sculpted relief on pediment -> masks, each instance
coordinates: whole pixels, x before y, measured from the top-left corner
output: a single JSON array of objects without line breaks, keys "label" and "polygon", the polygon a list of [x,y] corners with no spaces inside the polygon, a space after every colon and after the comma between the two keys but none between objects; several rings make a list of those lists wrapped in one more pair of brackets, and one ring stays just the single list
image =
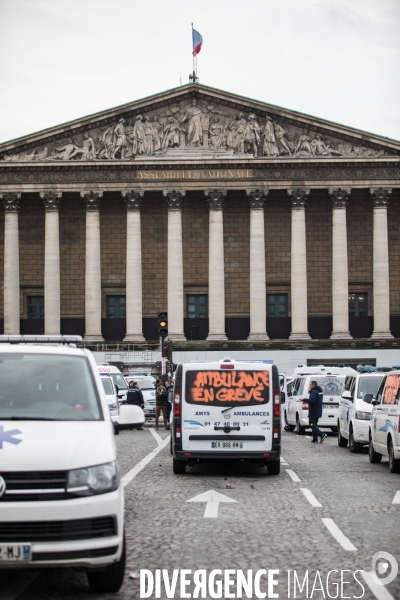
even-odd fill
[{"label": "sculpted relief on pediment", "polygon": [[25,152],[4,153],[0,160],[9,162],[46,161],[78,161],[107,160],[144,161],[157,158],[183,160],[187,158],[232,158],[236,157],[265,158],[378,157],[388,154],[384,150],[334,138],[331,134],[324,135],[302,125],[287,124],[274,115],[266,113],[261,117],[255,113],[234,111],[228,107],[193,99],[177,103],[128,118],[122,116],[104,126],[91,129]]}]

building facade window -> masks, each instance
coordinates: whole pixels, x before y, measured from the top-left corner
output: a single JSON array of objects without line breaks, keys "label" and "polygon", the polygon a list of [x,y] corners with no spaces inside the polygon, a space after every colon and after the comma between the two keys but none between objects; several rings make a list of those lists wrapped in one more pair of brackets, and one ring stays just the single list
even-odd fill
[{"label": "building facade window", "polygon": [[187,318],[207,318],[208,314],[208,296],[203,294],[192,294],[186,296],[186,312]]},{"label": "building facade window", "polygon": [[267,294],[267,317],[288,317],[288,294]]},{"label": "building facade window", "polygon": [[351,292],[348,297],[349,301],[349,316],[368,316],[368,293],[363,293]]},{"label": "building facade window", "polygon": [[44,296],[27,296],[27,319],[44,319]]},{"label": "building facade window", "polygon": [[126,318],[126,295],[107,295],[106,298],[106,318]]}]

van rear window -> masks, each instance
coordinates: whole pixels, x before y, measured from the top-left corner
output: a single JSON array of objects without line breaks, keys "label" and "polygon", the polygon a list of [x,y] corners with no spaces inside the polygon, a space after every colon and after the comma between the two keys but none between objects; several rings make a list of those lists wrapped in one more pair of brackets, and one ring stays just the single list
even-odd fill
[{"label": "van rear window", "polygon": [[198,405],[205,405],[226,406],[237,403],[241,405],[256,405],[268,403],[270,395],[269,390],[270,384],[269,375],[269,371],[263,370],[235,370],[222,372],[218,370],[188,370],[186,373],[185,396],[186,402]]}]

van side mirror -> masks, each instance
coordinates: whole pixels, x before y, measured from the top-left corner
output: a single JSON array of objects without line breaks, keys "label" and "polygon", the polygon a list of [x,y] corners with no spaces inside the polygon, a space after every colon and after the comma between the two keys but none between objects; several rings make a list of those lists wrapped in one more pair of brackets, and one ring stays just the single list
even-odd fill
[{"label": "van side mirror", "polygon": [[373,394],[369,393],[365,393],[363,396],[362,400],[367,403],[374,405],[377,403],[373,400]]},{"label": "van side mirror", "polygon": [[285,392],[281,391],[281,402],[282,404],[285,403],[286,399],[286,395]]},{"label": "van side mirror", "polygon": [[353,397],[350,391],[346,390],[344,392],[343,390],[341,397],[348,400],[353,401]]}]

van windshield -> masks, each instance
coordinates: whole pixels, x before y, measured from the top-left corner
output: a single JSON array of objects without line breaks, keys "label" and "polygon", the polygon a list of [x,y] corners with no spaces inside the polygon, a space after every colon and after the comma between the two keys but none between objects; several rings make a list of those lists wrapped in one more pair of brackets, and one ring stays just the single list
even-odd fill
[{"label": "van windshield", "polygon": [[57,354],[21,353],[0,353],[0,419],[90,421],[103,419],[97,391],[88,361],[85,357],[61,355]]},{"label": "van windshield", "polygon": [[127,383],[126,382],[123,376],[119,373],[110,373],[111,378],[112,377],[114,384],[119,387],[118,388],[119,390],[123,390],[128,389]]},{"label": "van windshield", "polygon": [[360,377],[358,389],[357,394],[357,398],[363,398],[365,393],[371,393],[375,399],[375,397],[377,392],[384,375],[383,374],[380,376],[364,377]]},{"label": "van windshield", "polygon": [[268,404],[270,391],[269,371],[263,370],[234,370],[230,371],[210,370],[188,370],[186,373],[185,396],[186,402],[198,405],[211,405],[228,407],[229,404],[252,405]]}]

